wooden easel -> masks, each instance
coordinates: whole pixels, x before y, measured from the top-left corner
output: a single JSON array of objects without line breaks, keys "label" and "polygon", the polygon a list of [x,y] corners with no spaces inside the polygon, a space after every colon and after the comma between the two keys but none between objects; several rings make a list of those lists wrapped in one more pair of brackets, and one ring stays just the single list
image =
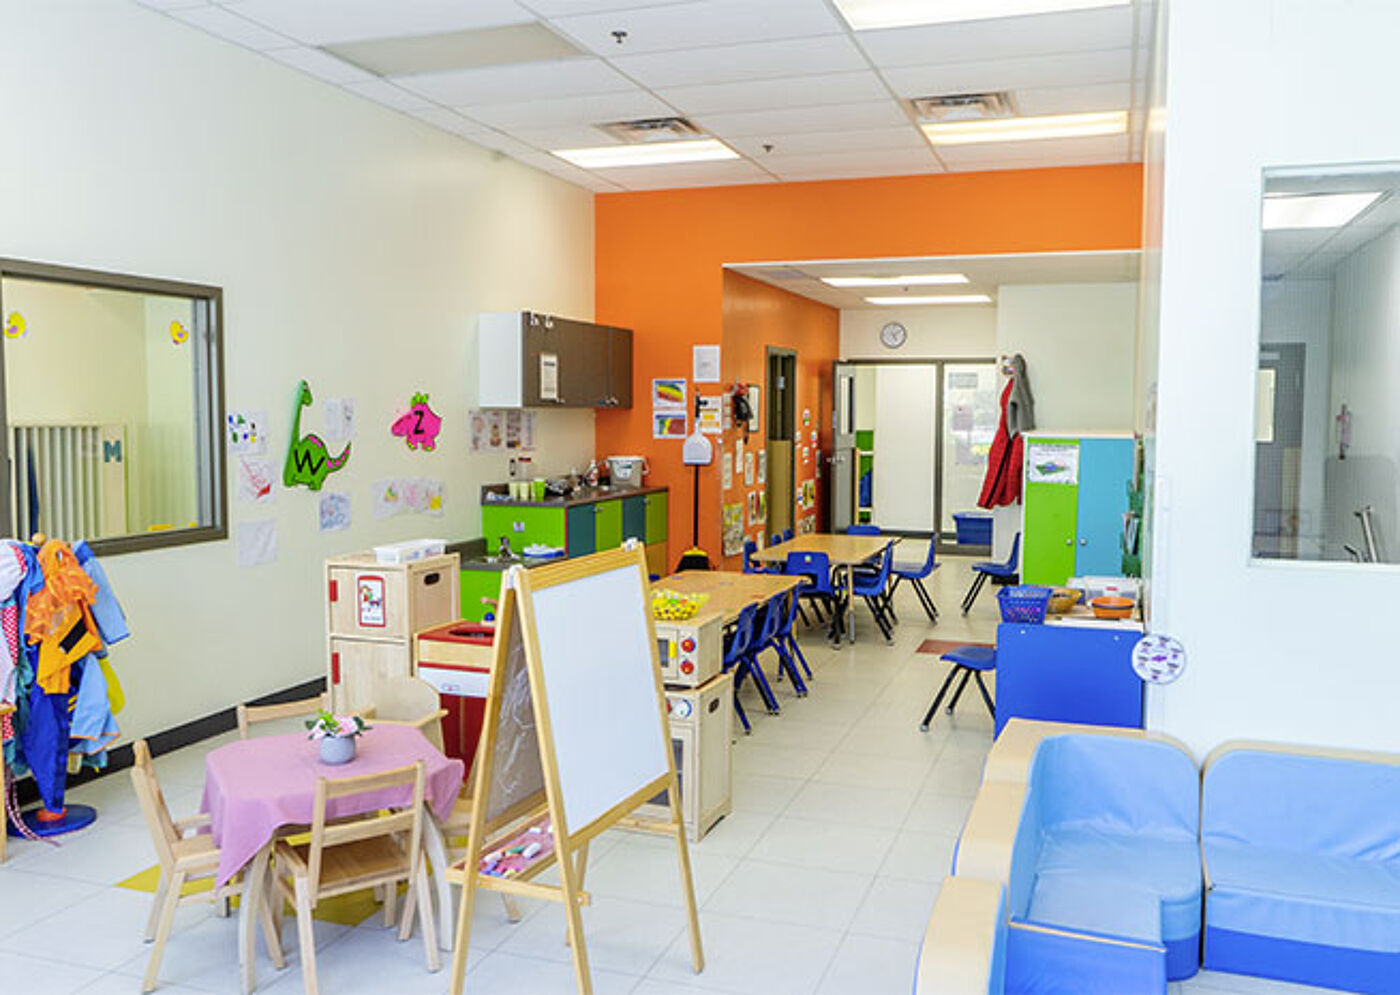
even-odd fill
[{"label": "wooden easel", "polygon": [[[462,995],[476,890],[483,889],[564,903],[578,995],[593,993],[580,908],[591,901],[583,886],[589,842],[605,829],[620,827],[674,838],[686,902],[693,968],[698,974],[704,966],[697,908],[652,619],[646,558],[641,545],[631,540],[623,548],[528,570],[513,567],[504,580],[481,743],[476,756],[472,814],[466,858],[447,870],[448,879],[462,886],[453,961],[451,995]],[[497,877],[480,873],[481,858],[507,843],[520,829],[548,815],[555,851],[515,876]],[[634,811],[664,790],[669,800],[670,819],[639,818]],[[532,879],[557,862],[560,885],[538,884]]]}]

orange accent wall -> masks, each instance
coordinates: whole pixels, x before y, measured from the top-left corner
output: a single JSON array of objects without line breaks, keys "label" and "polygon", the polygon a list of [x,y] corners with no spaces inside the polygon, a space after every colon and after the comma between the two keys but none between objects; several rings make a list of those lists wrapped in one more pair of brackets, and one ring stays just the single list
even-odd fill
[{"label": "orange accent wall", "polygon": [[[725,344],[725,263],[1034,252],[1127,250],[1141,248],[1141,167],[1135,164],[604,194],[595,197],[595,320],[634,329],[634,408],[597,413],[595,438],[599,455],[645,453],[652,467],[649,482],[671,487],[669,532],[672,564],[691,538],[691,470],[680,463],[680,443],[651,439],[650,381],[655,377],[690,376],[693,344]],[[700,544],[717,560],[720,552],[719,461],[701,471]],[[743,360],[725,348],[723,380],[737,379],[729,364]]]}]

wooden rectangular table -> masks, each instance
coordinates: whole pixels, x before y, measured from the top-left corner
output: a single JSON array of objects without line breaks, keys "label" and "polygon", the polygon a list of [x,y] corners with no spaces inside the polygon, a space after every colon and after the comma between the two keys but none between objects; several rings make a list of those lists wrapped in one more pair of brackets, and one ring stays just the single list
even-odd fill
[{"label": "wooden rectangular table", "polygon": [[794,552],[824,553],[832,567],[844,569],[847,593],[846,617],[848,640],[854,643],[855,636],[853,599],[849,595],[854,567],[864,564],[881,554],[886,547],[900,541],[900,537],[891,535],[862,535],[809,533],[755,552],[751,558],[760,562],[785,564],[788,554]]},{"label": "wooden rectangular table", "polygon": [[725,625],[733,623],[746,606],[760,604],[791,589],[801,586],[804,578],[773,574],[749,574],[726,571],[686,571],[670,575],[656,582],[653,586],[690,594],[706,594],[710,597],[699,614],[721,614]]}]

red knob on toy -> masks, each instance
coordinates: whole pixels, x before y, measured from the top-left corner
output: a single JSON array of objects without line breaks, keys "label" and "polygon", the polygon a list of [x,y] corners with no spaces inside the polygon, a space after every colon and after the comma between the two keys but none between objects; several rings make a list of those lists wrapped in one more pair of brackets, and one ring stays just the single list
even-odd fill
[{"label": "red knob on toy", "polygon": [[693,663],[688,661],[681,663],[680,668],[683,673],[687,675],[693,673],[695,667]]},{"label": "red knob on toy", "polygon": [[688,637],[682,640],[681,645],[682,650],[686,652],[691,652],[694,650],[696,645],[694,639]]}]

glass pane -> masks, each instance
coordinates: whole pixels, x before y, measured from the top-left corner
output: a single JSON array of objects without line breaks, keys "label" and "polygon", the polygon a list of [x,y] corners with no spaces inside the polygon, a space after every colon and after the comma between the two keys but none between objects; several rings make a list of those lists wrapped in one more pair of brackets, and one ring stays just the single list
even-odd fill
[{"label": "glass pane", "polygon": [[1261,317],[1256,397],[1255,474],[1252,551],[1259,558],[1400,562],[1400,531],[1395,439],[1400,438],[1400,406],[1395,403],[1391,357],[1400,310],[1400,167],[1320,171],[1278,170],[1265,173],[1262,225]]},{"label": "glass pane", "polygon": [[985,475],[988,455],[998,422],[999,414],[996,365],[992,363],[947,363],[944,368],[942,452],[942,500],[940,533],[950,541],[955,532],[954,513],[974,510]]},{"label": "glass pane", "polygon": [[95,539],[182,529],[211,524],[207,486],[201,486],[202,468],[208,465],[202,383],[210,323],[208,300],[7,276],[0,291],[5,316],[4,365],[11,473],[11,534],[24,537],[40,532],[70,540]]}]

